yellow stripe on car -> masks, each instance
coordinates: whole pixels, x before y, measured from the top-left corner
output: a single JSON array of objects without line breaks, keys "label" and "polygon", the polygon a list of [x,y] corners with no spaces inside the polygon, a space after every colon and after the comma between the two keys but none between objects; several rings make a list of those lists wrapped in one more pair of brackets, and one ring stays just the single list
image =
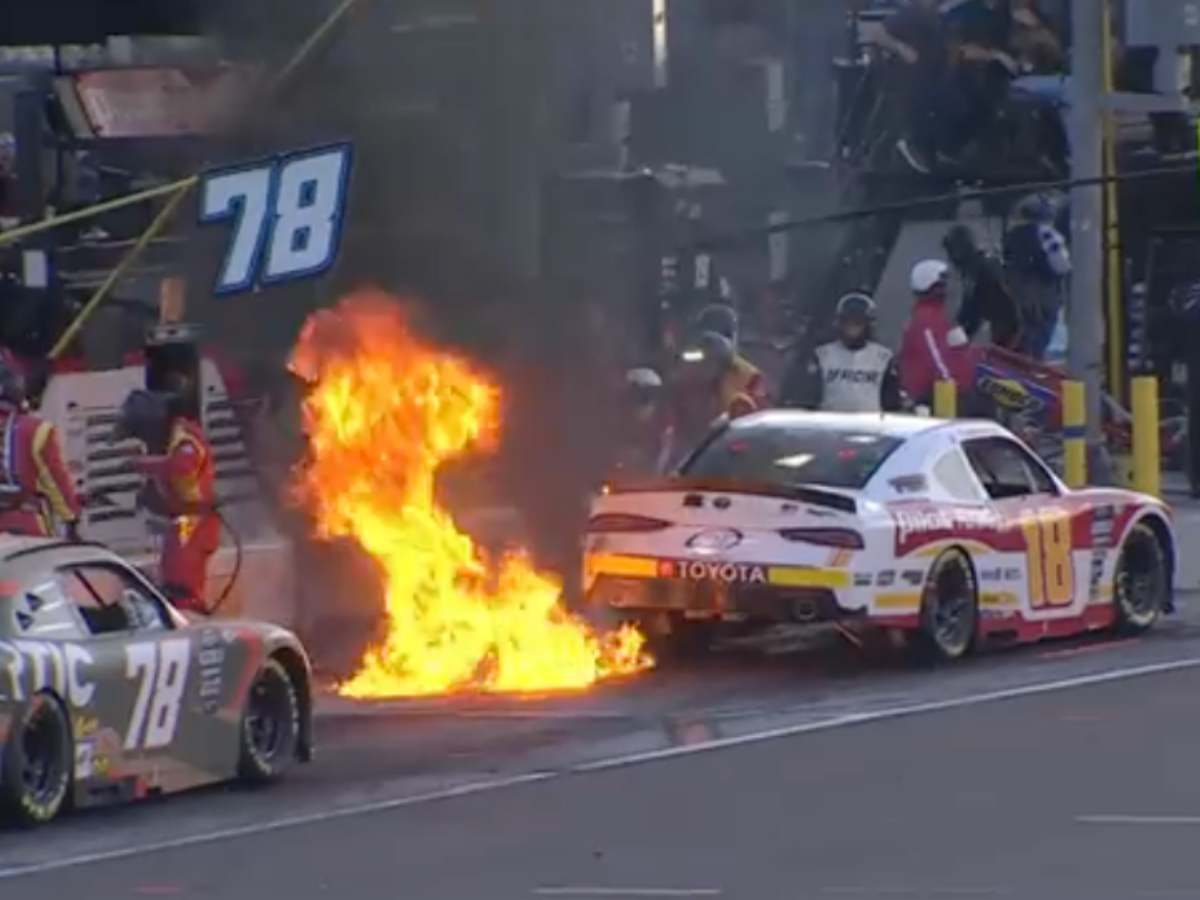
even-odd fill
[{"label": "yellow stripe on car", "polygon": [[994,548],[977,540],[948,538],[930,544],[908,555],[919,557],[934,557],[939,555],[945,550],[951,547],[960,548],[974,557],[984,556],[997,552]]},{"label": "yellow stripe on car", "polygon": [[878,610],[886,610],[894,612],[915,612],[919,610],[921,601],[921,593],[911,592],[893,593],[877,594],[874,598],[873,607]]},{"label": "yellow stripe on car", "polygon": [[655,558],[627,556],[608,554],[588,555],[586,563],[589,574],[594,575],[602,574],[623,577],[633,577],[652,578],[657,576],[659,571],[658,562]]},{"label": "yellow stripe on car", "polygon": [[851,575],[848,571],[810,568],[786,567],[768,567],[767,580],[770,585],[786,587],[820,587],[833,588],[848,587],[851,583]]},{"label": "yellow stripe on car", "polygon": [[1016,594],[1009,592],[993,592],[989,593],[981,593],[979,600],[980,606],[987,608],[1016,608],[1019,604],[1019,599]]},{"label": "yellow stripe on car", "polygon": [[[749,572],[757,574],[757,579],[748,579],[762,584],[764,572],[766,584],[782,587],[814,587],[841,588],[850,586],[852,579],[851,573],[845,570],[766,565],[753,563],[723,563],[694,560],[686,562],[677,560],[610,554],[591,554],[585,558],[585,573],[590,580],[600,575],[631,578],[685,577],[681,569],[711,565],[721,568],[736,569],[737,573]],[[689,580],[706,580],[693,575]],[[735,580],[747,581],[744,577]]]}]

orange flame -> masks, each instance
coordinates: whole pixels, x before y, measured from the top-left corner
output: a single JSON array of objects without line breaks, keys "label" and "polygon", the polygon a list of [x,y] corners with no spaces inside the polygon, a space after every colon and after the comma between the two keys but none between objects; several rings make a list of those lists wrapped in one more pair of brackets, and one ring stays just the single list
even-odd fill
[{"label": "orange flame", "polygon": [[600,635],[560,605],[561,585],[551,576],[537,571],[523,553],[490,560],[436,503],[434,490],[437,467],[471,449],[491,447],[499,427],[500,391],[462,359],[425,345],[413,335],[395,301],[379,291],[362,291],[342,301],[336,310],[318,312],[306,322],[289,366],[313,387],[303,406],[310,458],[297,473],[294,493],[313,512],[319,538],[352,537],[381,564],[385,581],[387,632],[381,643],[368,651],[356,675],[338,687],[343,695],[357,697],[424,695],[460,690],[515,692],[586,687],[604,677],[648,667],[641,634],[631,627]]}]

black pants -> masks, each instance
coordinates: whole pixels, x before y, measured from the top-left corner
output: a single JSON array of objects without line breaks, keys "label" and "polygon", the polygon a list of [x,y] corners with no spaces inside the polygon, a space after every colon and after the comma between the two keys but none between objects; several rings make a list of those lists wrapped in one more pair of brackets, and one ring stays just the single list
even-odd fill
[{"label": "black pants", "polygon": [[904,110],[906,120],[902,125],[909,139],[921,153],[931,157],[944,146],[948,110],[956,105],[950,95],[952,88],[948,83],[947,73],[937,67],[897,64],[892,73],[895,77],[891,85],[897,93],[900,107]]},{"label": "black pants", "polygon": [[951,69],[904,65],[901,85],[908,103],[910,136],[921,151],[931,155],[939,151],[951,156],[957,155],[990,124],[1008,91],[1009,78],[993,64],[962,64]]}]

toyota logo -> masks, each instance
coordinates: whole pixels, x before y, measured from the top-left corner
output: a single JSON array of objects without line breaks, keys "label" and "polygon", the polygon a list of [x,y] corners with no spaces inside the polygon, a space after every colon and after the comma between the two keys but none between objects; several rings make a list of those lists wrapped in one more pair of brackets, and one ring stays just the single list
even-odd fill
[{"label": "toyota logo", "polygon": [[731,529],[715,529],[699,532],[688,540],[685,546],[698,553],[715,553],[728,550],[736,546],[742,541],[743,535],[738,531]]}]

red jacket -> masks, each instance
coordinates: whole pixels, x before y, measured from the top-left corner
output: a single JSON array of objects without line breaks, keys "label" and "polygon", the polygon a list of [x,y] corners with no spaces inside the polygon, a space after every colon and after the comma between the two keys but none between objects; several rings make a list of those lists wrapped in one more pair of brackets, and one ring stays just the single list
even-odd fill
[{"label": "red jacket", "polygon": [[215,471],[212,450],[200,425],[191,419],[180,417],[173,422],[165,456],[145,457],[134,462],[136,468],[153,479],[159,494],[165,503],[167,514],[176,520],[179,540],[186,542],[194,537],[202,544],[215,547],[219,538],[219,522],[212,511],[215,495]]},{"label": "red jacket", "polygon": [[932,397],[934,383],[939,380],[953,379],[963,393],[973,385],[976,356],[976,350],[968,343],[955,347],[950,346],[947,335],[957,326],[947,315],[945,301],[930,298],[917,300],[902,337],[898,358],[898,364],[901,386],[914,403],[929,403]]},{"label": "red jacket", "polygon": [[10,404],[0,405],[0,489],[0,531],[30,535],[48,536],[54,533],[54,518],[60,523],[76,523],[81,515],[81,504],[63,458],[57,430],[53,425],[37,416],[14,409]]}]

